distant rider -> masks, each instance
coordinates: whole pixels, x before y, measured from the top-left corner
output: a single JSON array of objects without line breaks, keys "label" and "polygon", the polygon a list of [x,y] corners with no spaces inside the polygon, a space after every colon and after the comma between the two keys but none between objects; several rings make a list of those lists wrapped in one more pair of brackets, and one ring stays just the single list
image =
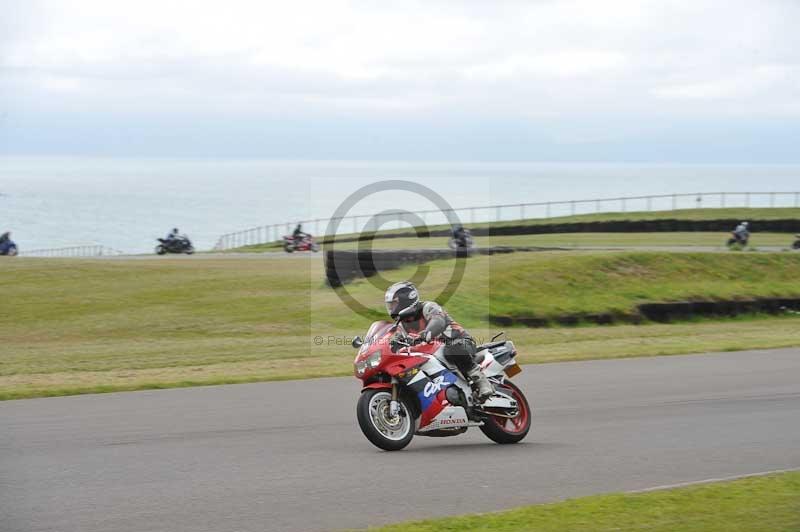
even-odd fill
[{"label": "distant rider", "polygon": [[478,400],[482,402],[494,393],[493,387],[474,360],[476,349],[476,343],[464,328],[452,319],[442,307],[433,301],[421,301],[416,287],[411,282],[399,282],[389,287],[385,294],[385,302],[388,313],[395,320],[401,311],[409,309],[410,314],[402,319],[401,323],[405,332],[419,335],[415,343],[429,342],[440,339],[445,345],[443,354],[446,360],[455,365],[465,378],[470,381],[478,396]]},{"label": "distant rider", "polygon": [[299,245],[305,236],[312,236],[302,231],[302,225],[298,223],[293,233],[293,237],[295,245]]},{"label": "distant rider", "polygon": [[0,235],[0,245],[4,244],[9,241],[10,241],[11,234],[10,232],[6,232]]},{"label": "distant rider", "polygon": [[739,242],[748,242],[750,234],[748,228],[749,224],[747,221],[743,221],[734,229],[733,233]]}]

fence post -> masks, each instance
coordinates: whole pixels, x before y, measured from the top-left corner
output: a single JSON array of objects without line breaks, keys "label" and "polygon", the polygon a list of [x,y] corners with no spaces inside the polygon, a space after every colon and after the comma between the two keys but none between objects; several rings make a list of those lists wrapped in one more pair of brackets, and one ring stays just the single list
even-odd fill
[{"label": "fence post", "polygon": [[626,198],[622,198],[622,212],[626,212],[627,208]]},{"label": "fence post", "polygon": [[672,210],[676,210],[677,206],[677,196],[676,194],[672,194]]},{"label": "fence post", "polygon": [[470,208],[470,212],[471,222],[473,225],[475,222],[475,208],[473,207],[474,208]]},{"label": "fence post", "polygon": [[771,192],[770,195],[770,207],[774,207],[775,205],[775,192]]},{"label": "fence post", "polygon": [[575,201],[571,201],[571,215],[575,216],[575,205],[576,205]]},{"label": "fence post", "polygon": [[794,195],[794,207],[798,207],[800,200],[800,192],[795,192]]},{"label": "fence post", "polygon": [[748,191],[745,195],[745,206],[749,208],[750,204],[750,194]]},{"label": "fence post", "polygon": [[724,208],[726,206],[726,202],[725,200],[726,196],[725,192],[721,192],[720,203],[722,208]]}]

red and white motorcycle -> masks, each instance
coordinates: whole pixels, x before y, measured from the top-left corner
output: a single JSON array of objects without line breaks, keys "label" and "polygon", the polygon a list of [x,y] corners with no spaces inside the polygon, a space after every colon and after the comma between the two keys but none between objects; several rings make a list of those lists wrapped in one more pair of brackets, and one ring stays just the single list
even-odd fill
[{"label": "red and white motorcycle", "polygon": [[364,340],[356,336],[352,345],[359,349],[354,364],[355,376],[364,383],[357,407],[357,418],[362,432],[377,447],[388,451],[404,449],[415,435],[441,437],[462,434],[470,427],[478,427],[490,439],[500,444],[517,443],[528,434],[531,424],[531,409],[523,393],[509,378],[522,371],[515,360],[516,352],[512,341],[495,341],[479,346],[476,361],[495,389],[495,394],[481,404],[475,400],[471,386],[443,356],[444,343],[416,344],[413,337],[394,334],[400,329],[402,334],[401,316],[396,323],[377,321],[372,324]]},{"label": "red and white motorcycle", "polygon": [[295,251],[307,251],[318,252],[320,248],[311,235],[305,235],[298,241],[291,235],[287,235],[283,237],[284,240],[283,245],[284,251],[291,253]]}]

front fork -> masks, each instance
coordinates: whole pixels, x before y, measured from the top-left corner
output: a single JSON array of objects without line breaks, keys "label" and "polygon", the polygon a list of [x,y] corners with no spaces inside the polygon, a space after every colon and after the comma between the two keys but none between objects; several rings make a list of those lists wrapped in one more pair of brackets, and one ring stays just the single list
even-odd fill
[{"label": "front fork", "polygon": [[400,410],[400,404],[398,400],[398,382],[396,378],[392,376],[392,382],[391,399],[389,407],[389,413],[391,417],[395,417],[399,414]]}]

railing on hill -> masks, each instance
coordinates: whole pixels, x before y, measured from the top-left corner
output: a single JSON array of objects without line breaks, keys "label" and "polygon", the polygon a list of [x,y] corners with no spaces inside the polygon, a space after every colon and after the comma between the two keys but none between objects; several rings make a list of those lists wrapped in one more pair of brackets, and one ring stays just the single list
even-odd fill
[{"label": "railing on hill", "polygon": [[58,248],[38,249],[20,252],[20,256],[39,257],[96,257],[122,255],[122,252],[102,245],[81,245],[79,246],[74,246]]},{"label": "railing on hill", "polygon": [[[699,193],[668,194],[562,201],[507,204],[456,208],[452,210],[464,224],[503,222],[526,219],[545,219],[553,217],[586,214],[640,211],[651,212],[695,208],[762,207],[800,207],[800,192],[707,192]],[[331,220],[327,218],[311,219],[260,226],[222,235],[214,246],[214,250],[222,251],[250,245],[262,244],[279,241],[284,234],[290,234],[297,223],[303,224],[306,231],[312,230],[314,235],[320,235],[320,228],[324,231]],[[382,228],[380,216],[366,215],[353,215],[340,218],[340,233],[348,232],[357,233],[364,229],[358,222],[370,222]],[[411,211],[430,225],[444,225],[448,224],[447,213],[436,210]],[[385,213],[389,229],[403,227],[391,213]]]}]

